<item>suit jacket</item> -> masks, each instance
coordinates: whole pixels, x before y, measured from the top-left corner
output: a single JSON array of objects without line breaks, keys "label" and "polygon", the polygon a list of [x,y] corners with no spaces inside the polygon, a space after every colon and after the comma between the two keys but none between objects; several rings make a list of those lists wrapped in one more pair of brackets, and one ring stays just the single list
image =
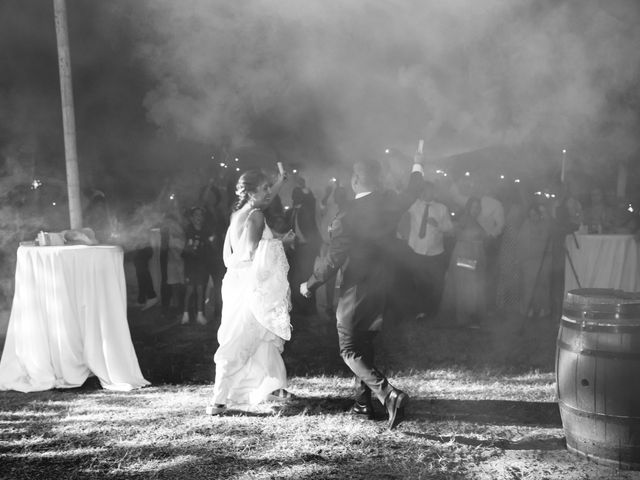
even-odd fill
[{"label": "suit jacket", "polygon": [[343,278],[337,312],[338,322],[347,328],[354,330],[376,330],[380,328],[389,284],[392,279],[398,253],[396,231],[401,216],[417,198],[422,188],[422,175],[417,172],[412,174],[408,189],[400,195],[389,192],[373,192],[352,202],[343,215],[336,218],[332,226],[331,237],[328,250],[317,264],[313,274],[307,282],[308,288],[313,291],[330,278],[343,266]]}]

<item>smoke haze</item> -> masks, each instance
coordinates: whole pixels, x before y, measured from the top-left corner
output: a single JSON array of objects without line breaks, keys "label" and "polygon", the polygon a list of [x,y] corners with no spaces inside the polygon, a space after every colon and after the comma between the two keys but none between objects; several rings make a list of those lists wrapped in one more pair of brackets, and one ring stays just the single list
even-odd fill
[{"label": "smoke haze", "polygon": [[521,1],[355,1],[347,2],[260,0],[235,3],[208,0],[154,1],[139,2],[136,14],[147,18],[137,41],[137,52],[156,83],[144,99],[149,119],[163,128],[198,142],[224,143],[234,147],[254,143],[268,145],[290,157],[321,164],[345,160],[392,145],[411,153],[418,138],[425,138],[427,155],[436,157],[497,144],[544,143],[560,149],[568,145],[607,153],[611,159],[627,159],[637,151],[640,38],[638,3],[631,1],[541,2]]}]

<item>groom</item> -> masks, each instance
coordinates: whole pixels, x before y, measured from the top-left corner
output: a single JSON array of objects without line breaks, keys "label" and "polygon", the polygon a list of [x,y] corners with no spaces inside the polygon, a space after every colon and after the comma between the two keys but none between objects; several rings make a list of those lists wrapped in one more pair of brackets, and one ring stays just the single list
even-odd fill
[{"label": "groom", "polygon": [[352,412],[373,418],[372,393],[385,406],[389,415],[388,428],[394,429],[404,418],[404,409],[409,399],[407,394],[389,384],[388,380],[374,365],[374,339],[381,328],[390,276],[394,266],[393,260],[397,226],[401,216],[416,199],[422,188],[423,181],[421,155],[415,155],[413,170],[407,190],[400,195],[393,195],[381,189],[380,166],[376,161],[362,161],[354,164],[351,183],[356,198],[342,216],[335,219],[331,229],[332,233],[328,250],[318,263],[312,276],[300,286],[301,294],[308,297],[321,285],[334,276],[339,269],[343,266],[343,279],[336,313],[340,352],[344,361],[360,381]]}]

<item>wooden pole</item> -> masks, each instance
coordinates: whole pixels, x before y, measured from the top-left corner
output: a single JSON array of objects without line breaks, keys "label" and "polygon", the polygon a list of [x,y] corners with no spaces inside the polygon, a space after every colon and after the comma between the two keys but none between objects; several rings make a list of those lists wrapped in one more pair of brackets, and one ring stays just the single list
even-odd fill
[{"label": "wooden pole", "polygon": [[68,197],[70,221],[70,229],[82,228],[82,216],[80,196],[76,141],[76,134],[71,69],[70,53],[68,35],[66,5],[65,0],[54,0],[54,9],[58,56],[61,96],[64,137]]}]

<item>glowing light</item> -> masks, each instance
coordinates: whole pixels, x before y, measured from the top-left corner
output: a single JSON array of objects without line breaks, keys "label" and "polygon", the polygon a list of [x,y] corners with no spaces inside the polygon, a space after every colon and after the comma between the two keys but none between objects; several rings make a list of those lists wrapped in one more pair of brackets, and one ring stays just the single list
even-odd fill
[{"label": "glowing light", "polygon": [[56,206],[56,202],[52,202],[52,206]]},{"label": "glowing light", "polygon": [[514,183],[520,183],[520,179],[517,179],[517,177],[514,181]]},{"label": "glowing light", "polygon": [[298,170],[297,172],[297,169],[293,169],[292,172],[293,174],[297,174]]},{"label": "glowing light", "polygon": [[32,183],[31,184],[31,188],[35,190],[35,189],[39,188],[42,184],[42,182],[38,179],[34,179]]},{"label": "glowing light", "polygon": [[390,153],[390,149],[386,148],[388,149],[385,149],[385,153],[388,154]]},{"label": "glowing light", "polygon": [[500,175],[500,179],[504,180],[505,179],[505,175]]},{"label": "glowing light", "polygon": [[236,167],[236,171],[239,172],[240,170],[240,168],[238,167]]},{"label": "glowing light", "polygon": [[563,149],[562,152],[564,154],[566,154],[566,149]]},{"label": "glowing light", "polygon": [[537,191],[539,192],[535,192],[534,195],[539,195],[537,196],[542,195],[542,192],[541,191]]},{"label": "glowing light", "polygon": [[337,181],[336,177],[332,177],[331,180],[332,182],[336,182]]},{"label": "glowing light", "polygon": [[174,200],[175,198],[175,194],[171,193],[169,196],[169,198],[170,200]]},{"label": "glowing light", "polygon": [[222,162],[218,165],[220,165],[220,167],[225,167],[226,165],[226,164]]},{"label": "glowing light", "polygon": [[629,203],[627,211],[631,213],[635,212],[634,211],[634,209],[631,203],[630,205]]},{"label": "glowing light", "polygon": [[239,162],[239,159],[237,158],[235,158],[235,162]]},{"label": "glowing light", "polygon": [[556,198],[556,195],[554,194],[549,195],[552,197],[550,198]]},{"label": "glowing light", "polygon": [[438,170],[437,168],[436,173],[440,174],[445,172],[444,171],[439,169]]},{"label": "glowing light", "polygon": [[285,211],[286,210],[289,210],[291,207],[288,205],[284,206]]},{"label": "glowing light", "polygon": [[445,172],[443,172],[443,176],[445,176],[446,178],[447,174],[446,172]]},{"label": "glowing light", "polygon": [[470,172],[466,171],[468,172],[465,172],[465,176],[468,176],[466,177],[470,176]]},{"label": "glowing light", "polygon": [[451,212],[451,216],[455,216],[455,212]]}]

